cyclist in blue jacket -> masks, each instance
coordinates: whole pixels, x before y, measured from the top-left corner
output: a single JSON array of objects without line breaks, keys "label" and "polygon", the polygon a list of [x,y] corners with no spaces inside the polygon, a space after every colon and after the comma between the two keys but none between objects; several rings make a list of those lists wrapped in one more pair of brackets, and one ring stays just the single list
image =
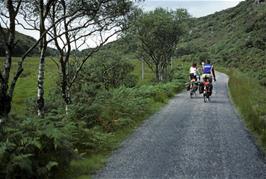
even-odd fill
[{"label": "cyclist in blue jacket", "polygon": [[202,68],[203,72],[202,79],[204,78],[208,78],[210,83],[211,81],[212,83],[212,78],[213,78],[215,82],[216,80],[216,79],[214,67],[210,62],[210,60],[207,60],[205,64],[203,66],[203,70]]},{"label": "cyclist in blue jacket", "polygon": [[[207,60],[206,63],[202,63],[202,74],[203,72],[201,79],[206,80],[206,79],[208,80],[210,84],[209,83],[210,95],[211,97],[213,87],[212,83],[212,79],[214,79],[215,82],[216,80],[216,79],[214,67],[210,62],[210,60]],[[204,92],[203,91],[203,83],[201,83],[199,89],[200,93]]]}]

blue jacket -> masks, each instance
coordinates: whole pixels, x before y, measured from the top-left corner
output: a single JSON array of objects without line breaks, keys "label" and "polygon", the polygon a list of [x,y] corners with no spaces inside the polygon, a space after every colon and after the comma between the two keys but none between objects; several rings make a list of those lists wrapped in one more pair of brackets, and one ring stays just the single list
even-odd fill
[{"label": "blue jacket", "polygon": [[211,74],[212,72],[212,65],[210,64],[204,64],[203,71],[204,74]]}]

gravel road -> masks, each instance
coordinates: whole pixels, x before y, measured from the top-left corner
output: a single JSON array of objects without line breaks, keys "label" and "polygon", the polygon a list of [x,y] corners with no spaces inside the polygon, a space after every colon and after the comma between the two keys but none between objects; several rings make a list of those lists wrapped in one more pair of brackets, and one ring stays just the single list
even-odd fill
[{"label": "gravel road", "polygon": [[112,155],[109,159],[105,168],[93,177],[106,179],[119,178],[178,178],[182,179],[201,178],[242,178],[240,179],[266,178],[266,164],[260,152],[256,146],[253,139],[247,131],[243,123],[235,111],[229,99],[227,89],[228,77],[224,74],[218,72],[217,81],[214,85],[214,92],[210,103],[204,103],[201,95],[191,100],[188,92],[184,92],[177,95],[159,112],[152,116],[127,139],[123,142],[118,150],[114,151]]}]

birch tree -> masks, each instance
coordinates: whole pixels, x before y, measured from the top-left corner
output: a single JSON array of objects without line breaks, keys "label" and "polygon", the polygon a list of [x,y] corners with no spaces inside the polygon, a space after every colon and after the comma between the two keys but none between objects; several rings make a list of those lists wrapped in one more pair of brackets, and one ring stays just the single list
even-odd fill
[{"label": "birch tree", "polygon": [[[23,65],[27,57],[38,45],[44,38],[47,31],[41,34],[39,39],[26,50],[26,52],[19,58],[17,68],[12,79],[10,79],[10,73],[12,65],[12,59],[13,51],[15,47],[18,42],[15,40],[16,34],[16,27],[19,25],[23,26],[27,30],[31,30],[31,26],[25,27],[20,21],[19,16],[27,14],[30,14],[31,11],[27,11],[27,7],[32,3],[31,1],[21,0],[9,0],[3,1],[0,1],[0,38],[4,39],[5,53],[6,54],[3,69],[0,74],[1,82],[0,106],[0,116],[6,118],[11,110],[13,96],[15,89],[17,81],[21,75],[24,70]],[[31,23],[28,21],[24,21],[29,25]],[[36,26],[36,21],[32,21]],[[30,15],[33,16],[33,14]],[[25,20],[26,19],[24,15]]]},{"label": "birch tree", "polygon": [[[115,35],[119,34],[125,27],[126,22],[132,11],[132,1],[108,0],[103,1],[99,0],[91,1],[87,0],[81,1],[73,0],[75,1],[59,0],[53,7],[50,16],[50,21],[53,26],[53,30],[49,34],[51,42],[52,40],[59,53],[59,58],[61,89],[62,96],[64,100],[66,108],[66,114],[68,111],[68,107],[71,102],[71,97],[70,92],[73,84],[77,78],[83,66],[90,57],[95,53]],[[83,57],[79,57],[74,53],[71,54],[73,48],[77,52],[83,46],[90,49]],[[87,42],[95,37],[98,37],[97,43],[92,47]],[[64,18],[61,23],[56,24],[57,19],[63,16]],[[73,14],[72,16],[68,16],[68,14]],[[70,60],[70,55],[73,58]]]},{"label": "birch tree", "polygon": [[[20,0],[7,0],[3,1],[4,0],[0,1],[0,38],[4,39],[5,56],[4,63],[2,69],[0,73],[1,86],[0,99],[0,117],[2,117],[6,118],[11,109],[11,104],[15,85],[11,85],[11,87],[9,87],[10,77],[10,72],[12,64],[12,54],[16,44],[15,38],[16,34],[16,20],[22,1]],[[21,73],[21,71],[17,72],[13,79],[13,82],[16,82],[17,79]]]},{"label": "birch tree", "polygon": [[[47,18],[52,6],[58,1],[56,0],[26,0],[23,6],[23,9],[20,14],[23,17],[24,21],[27,25],[26,28],[24,25],[25,30],[29,30],[38,31],[40,40],[39,47],[40,54],[39,59],[38,75],[37,80],[37,99],[36,103],[37,103],[38,116],[43,117],[44,115],[44,104],[45,106],[44,97],[44,90],[45,68],[45,64],[46,54],[48,43],[47,36],[47,32],[51,29],[49,24],[46,23]],[[19,24],[22,25],[24,24]]]}]

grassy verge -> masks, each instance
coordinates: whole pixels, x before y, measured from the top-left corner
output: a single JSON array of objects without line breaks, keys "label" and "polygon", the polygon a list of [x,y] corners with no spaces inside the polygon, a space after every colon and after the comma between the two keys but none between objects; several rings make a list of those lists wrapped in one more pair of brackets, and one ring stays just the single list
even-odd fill
[{"label": "grassy verge", "polygon": [[242,73],[235,69],[222,69],[222,71],[229,75],[230,79],[229,80],[229,88],[232,99],[237,108],[245,122],[246,126],[250,129],[257,139],[258,144],[262,147],[265,152],[266,150],[266,95],[265,91],[266,91],[265,87],[261,86],[258,81],[252,78],[247,74]]}]

